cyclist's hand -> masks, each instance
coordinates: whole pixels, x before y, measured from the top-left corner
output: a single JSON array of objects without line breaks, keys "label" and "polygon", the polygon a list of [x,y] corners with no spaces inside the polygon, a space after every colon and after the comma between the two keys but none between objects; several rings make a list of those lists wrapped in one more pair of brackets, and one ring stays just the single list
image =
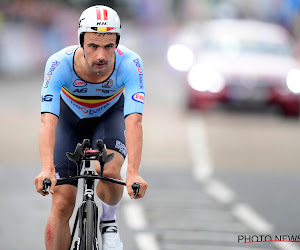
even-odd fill
[{"label": "cyclist's hand", "polygon": [[[140,176],[138,175],[128,176],[127,174],[126,185],[128,193],[128,195],[132,198],[130,199],[135,199],[142,198],[145,194],[148,187],[148,183]],[[135,183],[141,184],[140,185],[140,189],[138,194],[137,197],[135,197],[132,189],[132,185]]]},{"label": "cyclist's hand", "polygon": [[43,181],[46,179],[50,179],[51,183],[51,186],[49,190],[52,195],[54,192],[54,188],[56,184],[57,181],[56,180],[55,171],[47,171],[43,170],[37,177],[35,177],[34,181],[36,188],[37,192],[44,196],[49,194],[48,192],[46,193],[43,192]]}]

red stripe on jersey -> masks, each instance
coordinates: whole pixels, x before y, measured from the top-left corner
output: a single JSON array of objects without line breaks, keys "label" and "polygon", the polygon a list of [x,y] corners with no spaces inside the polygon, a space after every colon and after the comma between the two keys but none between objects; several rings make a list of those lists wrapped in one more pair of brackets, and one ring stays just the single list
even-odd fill
[{"label": "red stripe on jersey", "polygon": [[107,13],[107,9],[105,9],[103,10],[104,14],[104,20],[108,20]]},{"label": "red stripe on jersey", "polygon": [[96,7],[96,10],[97,20],[101,20],[101,15],[100,8],[98,7]]}]

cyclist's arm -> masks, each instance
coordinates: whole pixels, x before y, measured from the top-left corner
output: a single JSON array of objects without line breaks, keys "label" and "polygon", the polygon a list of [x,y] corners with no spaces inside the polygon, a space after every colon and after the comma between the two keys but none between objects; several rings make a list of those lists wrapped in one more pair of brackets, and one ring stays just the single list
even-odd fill
[{"label": "cyclist's arm", "polygon": [[141,161],[142,149],[143,136],[142,123],[142,114],[135,113],[126,117],[125,121],[126,133],[126,145],[128,156],[128,160],[127,177],[126,182],[128,193],[131,198],[135,198],[133,194],[132,187],[131,189],[133,183],[139,183],[141,187],[139,193],[138,197],[140,198],[144,196],[148,185],[146,181],[139,175],[139,166]]},{"label": "cyclist's arm", "polygon": [[39,147],[42,164],[42,170],[40,174],[35,178],[35,182],[36,190],[43,195],[45,195],[42,190],[43,188],[43,182],[46,178],[50,179],[52,184],[50,188],[50,193],[54,193],[53,189],[56,183],[55,171],[54,160],[54,156],[55,134],[58,121],[58,117],[50,113],[43,113],[41,116],[41,122],[39,134]]},{"label": "cyclist's arm", "polygon": [[142,140],[143,136],[142,123],[142,115],[140,114],[135,113],[126,117],[125,121],[126,131],[126,144],[128,156],[128,168],[127,173],[131,175],[140,173],[138,171],[141,160],[142,148]]},{"label": "cyclist's arm", "polygon": [[50,188],[50,192],[53,193],[53,189],[56,183],[54,160],[55,133],[60,112],[60,92],[62,87],[70,84],[71,64],[73,56],[66,54],[66,48],[50,56],[46,64],[45,69],[44,80],[41,92],[41,122],[39,136],[39,145],[42,164],[42,171],[35,179],[36,190],[43,195],[42,188],[42,181],[47,178],[51,180],[52,184]]},{"label": "cyclist's arm", "polygon": [[123,76],[122,81],[125,86],[125,94],[124,111],[126,134],[126,144],[128,160],[128,165],[126,183],[129,196],[135,199],[132,189],[132,184],[135,182],[140,184],[140,189],[137,198],[143,197],[146,191],[148,185],[139,174],[139,167],[141,160],[143,135],[142,126],[142,118],[145,94],[144,75],[144,71],[143,62],[139,55],[133,52],[127,52],[123,54],[127,56],[124,60],[119,70],[121,76]]},{"label": "cyclist's arm", "polygon": [[43,171],[55,171],[54,166],[54,161],[53,154],[54,156],[55,135],[56,129],[58,121],[58,117],[50,113],[45,113],[41,115],[41,122],[39,134],[39,146],[41,158],[42,163]]},{"label": "cyclist's arm", "polygon": [[42,190],[43,188],[43,180],[47,178],[51,180],[52,184],[50,188],[50,192],[53,193],[53,189],[56,183],[55,171],[53,155],[54,153],[55,136],[55,132],[58,120],[60,109],[60,91],[65,82],[65,78],[67,80],[68,64],[64,56],[64,52],[58,52],[48,58],[45,69],[44,80],[41,92],[41,111],[42,115],[39,136],[39,146],[42,164],[42,170],[40,174],[34,180],[37,192],[42,193],[40,194],[45,195]]}]

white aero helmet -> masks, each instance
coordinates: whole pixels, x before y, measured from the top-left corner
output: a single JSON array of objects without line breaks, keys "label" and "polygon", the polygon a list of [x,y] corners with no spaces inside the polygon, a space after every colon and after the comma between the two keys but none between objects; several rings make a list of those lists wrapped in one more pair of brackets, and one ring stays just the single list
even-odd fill
[{"label": "white aero helmet", "polygon": [[79,19],[78,34],[78,41],[81,47],[83,47],[83,36],[85,32],[111,33],[117,33],[117,46],[120,40],[121,30],[121,26],[120,19],[116,11],[109,7],[101,5],[97,5],[88,8],[84,10]]}]

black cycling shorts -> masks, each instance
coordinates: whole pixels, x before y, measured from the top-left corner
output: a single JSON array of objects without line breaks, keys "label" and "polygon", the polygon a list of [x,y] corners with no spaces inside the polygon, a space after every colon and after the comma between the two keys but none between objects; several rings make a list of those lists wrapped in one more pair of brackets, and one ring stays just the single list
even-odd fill
[{"label": "black cycling shorts", "polygon": [[[100,117],[80,119],[65,103],[61,98],[60,103],[60,114],[56,131],[55,147],[54,152],[54,162],[56,170],[56,178],[74,176],[79,174],[75,163],[69,160],[66,156],[66,152],[74,152],[77,144],[82,142],[86,138],[90,139],[92,148],[96,148],[96,142],[98,139],[102,139],[107,148],[118,152],[122,154],[125,159],[127,154],[125,142],[125,125],[123,112],[124,102],[124,96],[122,95],[116,104],[115,104]],[[60,184],[70,184],[77,187],[78,181],[67,181]]]}]

